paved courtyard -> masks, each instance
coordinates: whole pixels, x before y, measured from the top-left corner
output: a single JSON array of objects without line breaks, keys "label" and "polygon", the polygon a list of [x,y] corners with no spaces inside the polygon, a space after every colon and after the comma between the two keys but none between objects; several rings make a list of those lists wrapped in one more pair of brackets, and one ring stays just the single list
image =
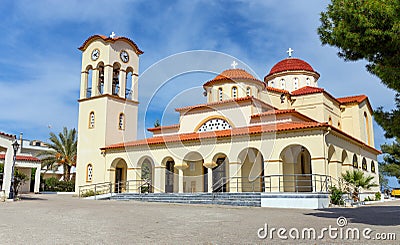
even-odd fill
[{"label": "paved courtyard", "polygon": [[[349,243],[375,244],[382,243],[372,239],[377,232],[396,233],[397,241],[386,241],[385,244],[400,244],[400,200],[365,206],[360,208],[340,208],[321,210],[282,209],[243,207],[147,203],[128,201],[104,201],[84,200],[68,195],[41,195],[26,195],[22,201],[0,203],[0,244],[151,244],[263,244],[288,243],[292,244]],[[304,228],[313,228],[318,232],[325,227],[339,227],[336,222],[339,215],[347,218],[348,224],[343,228],[371,229],[371,240],[352,240],[330,239],[326,232],[323,240],[302,239],[296,240],[289,238],[285,241],[279,238],[277,232],[273,233],[273,238],[260,239],[257,234],[259,229],[268,224],[268,231],[272,228],[284,228],[288,231],[292,228],[297,228],[300,232]],[[259,235],[265,235],[263,229]]]}]

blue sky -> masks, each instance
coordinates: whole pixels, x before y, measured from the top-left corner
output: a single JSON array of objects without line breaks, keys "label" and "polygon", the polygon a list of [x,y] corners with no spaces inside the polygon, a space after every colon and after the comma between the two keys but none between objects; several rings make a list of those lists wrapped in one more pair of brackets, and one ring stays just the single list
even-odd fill
[{"label": "blue sky", "polygon": [[[290,47],[295,50],[293,56],[306,60],[321,74],[319,85],[337,97],[358,94],[367,94],[374,108],[382,106],[388,109],[393,107],[394,92],[383,86],[376,77],[369,74],[365,68],[365,62],[345,62],[337,57],[335,47],[321,46],[316,30],[319,24],[319,13],[326,8],[328,1],[324,0],[219,1],[143,1],[136,0],[58,1],[47,0],[39,1],[24,0],[14,1],[2,0],[0,7],[0,28],[2,35],[0,39],[0,94],[1,98],[0,131],[15,134],[23,132],[25,138],[46,140],[50,130],[57,132],[64,126],[71,128],[77,126],[78,104],[81,62],[81,53],[77,48],[90,36],[94,34],[108,35],[113,31],[119,36],[131,37],[144,52],[140,57],[140,70],[141,74],[158,61],[174,54],[193,50],[210,50],[225,53],[235,57],[241,61],[242,69],[245,63],[262,79],[274,64],[287,56],[285,51]],[[163,124],[176,123],[178,119],[178,114],[173,114],[173,107],[205,102],[200,87],[205,81],[214,77],[212,73],[186,74],[170,81],[158,91],[156,99],[151,102],[145,122],[139,121],[139,137],[144,137],[144,128],[150,126],[155,119],[161,117],[160,112],[166,103],[171,108],[163,120]],[[139,101],[148,101],[147,85],[139,81]],[[377,147],[385,141],[382,130],[375,125],[375,142]],[[146,103],[141,103],[139,110],[139,119],[143,119],[145,115]],[[171,98],[178,98],[175,103],[168,104]],[[222,71],[224,67],[216,67],[215,72]],[[226,63],[226,69],[231,67]]]}]

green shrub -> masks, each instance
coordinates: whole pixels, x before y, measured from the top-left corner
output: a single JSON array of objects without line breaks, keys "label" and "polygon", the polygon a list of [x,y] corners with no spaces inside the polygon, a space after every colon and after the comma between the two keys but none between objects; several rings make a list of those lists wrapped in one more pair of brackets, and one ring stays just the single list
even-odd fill
[{"label": "green shrub", "polygon": [[65,192],[73,192],[75,189],[75,185],[74,181],[60,181],[56,178],[54,177],[43,180],[45,184],[44,189],[46,191]]},{"label": "green shrub", "polygon": [[380,192],[376,192],[375,195],[375,199],[376,201],[380,201],[381,199],[381,193]]},{"label": "green shrub", "polygon": [[344,201],[342,197],[345,192],[344,192],[335,186],[331,186],[330,189],[330,199],[332,204],[337,205],[344,205]]}]

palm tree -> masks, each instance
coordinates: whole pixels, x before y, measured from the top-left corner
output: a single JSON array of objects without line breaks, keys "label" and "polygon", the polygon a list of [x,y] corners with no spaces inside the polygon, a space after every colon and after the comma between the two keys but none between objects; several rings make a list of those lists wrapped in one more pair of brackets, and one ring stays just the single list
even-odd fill
[{"label": "palm tree", "polygon": [[55,170],[62,166],[63,166],[63,173],[64,181],[68,181],[70,179],[71,167],[76,166],[77,150],[77,134],[75,128],[70,130],[64,127],[62,132],[57,135],[50,131],[50,137],[49,139],[51,143],[48,144],[50,150],[45,151],[38,154],[38,156],[45,156],[42,159],[42,167],[47,167],[47,169],[51,169]]},{"label": "palm tree", "polygon": [[344,173],[342,173],[342,178],[348,183],[354,187],[353,199],[356,201],[359,199],[358,196],[360,189],[361,188],[367,190],[371,188],[372,187],[379,186],[375,183],[371,181],[375,178],[372,176],[364,176],[364,172],[359,170],[355,170],[351,171],[348,170]]}]

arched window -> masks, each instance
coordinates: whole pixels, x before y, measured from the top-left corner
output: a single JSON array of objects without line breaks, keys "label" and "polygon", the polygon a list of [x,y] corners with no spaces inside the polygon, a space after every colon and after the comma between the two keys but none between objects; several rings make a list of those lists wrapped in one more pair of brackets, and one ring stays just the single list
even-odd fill
[{"label": "arched window", "polygon": [[270,83],[270,87],[274,87],[274,81],[271,81]]},{"label": "arched window", "polygon": [[93,70],[92,66],[88,66],[86,70],[86,75],[85,73],[86,78],[85,85],[86,92],[85,93],[86,98],[90,98],[92,95],[92,91],[91,87],[92,83],[91,84],[92,80]]},{"label": "arched window", "polygon": [[113,72],[112,89],[112,94],[114,95],[118,95],[120,87],[119,79],[120,69],[120,65],[117,63],[115,63],[113,67]]},{"label": "arched window", "polygon": [[98,69],[98,76],[99,74],[97,87],[98,91],[98,94],[103,94],[104,92],[104,65],[101,63],[100,63],[97,69]]},{"label": "arched window", "polygon": [[375,173],[375,165],[374,161],[371,161],[371,172]]},{"label": "arched window", "polygon": [[365,158],[363,158],[362,161],[362,168],[363,170],[367,170],[367,162]]},{"label": "arched window", "polygon": [[355,153],[353,156],[353,166],[354,168],[358,168],[358,159]]},{"label": "arched window", "polygon": [[298,77],[294,78],[294,90],[297,90],[298,88],[298,78],[296,78]]},{"label": "arched window", "polygon": [[92,181],[93,175],[93,168],[92,164],[88,164],[87,167],[86,175],[86,179],[88,182]]},{"label": "arched window", "polygon": [[365,134],[366,139],[366,143],[370,145],[370,137],[369,122],[368,117],[366,112],[364,112],[365,129],[365,132],[366,136]]},{"label": "arched window", "polygon": [[285,80],[283,79],[281,79],[280,82],[281,89],[285,89]]},{"label": "arched window", "polygon": [[332,125],[332,120],[331,116],[329,116],[328,123],[330,125]]},{"label": "arched window", "polygon": [[219,118],[215,118],[209,120],[204,123],[199,127],[198,132],[205,132],[209,131],[222,130],[231,129],[232,127],[226,120]]},{"label": "arched window", "polygon": [[306,86],[310,86],[311,84],[311,82],[309,78],[306,78]]},{"label": "arched window", "polygon": [[120,113],[119,116],[119,120],[118,129],[120,130],[124,130],[125,128],[125,117],[123,113]]},{"label": "arched window", "polygon": [[95,124],[95,115],[93,111],[91,113],[90,111],[89,120],[89,128],[94,128]]},{"label": "arched window", "polygon": [[219,101],[222,101],[223,99],[223,92],[222,88],[219,88],[218,91]]},{"label": "arched window", "polygon": [[339,120],[338,123],[338,128],[341,129],[341,124]]},{"label": "arched window", "polygon": [[237,91],[237,87],[235,86],[233,87],[232,88],[232,98],[237,98],[238,96]]},{"label": "arched window", "polygon": [[125,94],[125,98],[128,99],[132,100],[133,88],[133,70],[132,68],[128,68],[126,72],[126,79]]},{"label": "arched window", "polygon": [[[246,89],[246,96],[251,96],[251,89],[252,88],[248,87]],[[272,84],[273,86],[273,81]]]}]

